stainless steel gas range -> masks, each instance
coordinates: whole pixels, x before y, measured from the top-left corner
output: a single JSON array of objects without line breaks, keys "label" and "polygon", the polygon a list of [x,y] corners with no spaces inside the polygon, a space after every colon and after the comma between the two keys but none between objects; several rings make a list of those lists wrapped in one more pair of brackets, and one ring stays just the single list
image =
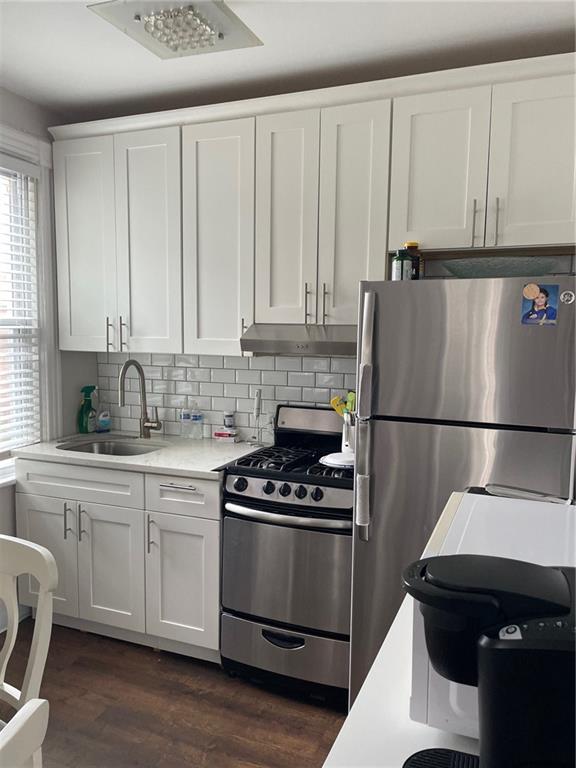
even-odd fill
[{"label": "stainless steel gas range", "polygon": [[240,459],[226,468],[223,523],[221,652],[224,668],[238,670],[258,670],[295,681],[344,689],[348,687],[352,545],[353,470],[333,469],[319,463],[320,456],[340,450],[342,419],[330,409],[294,406],[278,406],[275,423],[275,444]]}]

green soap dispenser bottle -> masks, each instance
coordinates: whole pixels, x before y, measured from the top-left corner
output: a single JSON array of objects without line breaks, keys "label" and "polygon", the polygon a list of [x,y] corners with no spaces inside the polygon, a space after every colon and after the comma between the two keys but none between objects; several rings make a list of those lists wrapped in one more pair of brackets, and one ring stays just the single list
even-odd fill
[{"label": "green soap dispenser bottle", "polygon": [[96,387],[92,385],[81,387],[82,398],[77,418],[77,422],[78,432],[83,434],[95,432],[96,428],[96,412],[93,406],[92,399],[92,393],[95,391]]}]

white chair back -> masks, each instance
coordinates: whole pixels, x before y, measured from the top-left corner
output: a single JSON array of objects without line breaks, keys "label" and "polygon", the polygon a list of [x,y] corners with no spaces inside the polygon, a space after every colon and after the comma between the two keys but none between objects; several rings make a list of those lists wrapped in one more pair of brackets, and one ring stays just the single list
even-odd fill
[{"label": "white chair back", "polygon": [[[0,600],[4,603],[7,614],[7,628],[5,640],[0,653],[0,700],[19,710],[30,700],[38,698],[49,646],[52,623],[53,601],[53,591],[57,588],[58,578],[57,567],[53,556],[46,548],[28,541],[0,534]],[[15,644],[18,629],[19,613],[17,594],[17,578],[23,575],[31,575],[37,580],[39,587],[35,626],[27,665],[21,691],[5,681],[6,669]]]}]

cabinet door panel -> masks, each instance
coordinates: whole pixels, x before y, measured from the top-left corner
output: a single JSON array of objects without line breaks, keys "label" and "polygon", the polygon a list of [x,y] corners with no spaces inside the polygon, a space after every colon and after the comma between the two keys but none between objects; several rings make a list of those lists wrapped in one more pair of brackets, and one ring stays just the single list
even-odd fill
[{"label": "cabinet door panel", "polygon": [[390,203],[390,249],[395,250],[408,240],[418,241],[422,249],[479,246],[484,245],[484,229],[490,110],[490,86],[417,95],[399,98],[394,101]]},{"label": "cabinet door panel", "polygon": [[80,531],[78,549],[79,577],[79,605],[81,618],[136,631],[144,632],[144,513],[140,510],[94,504],[78,503],[78,514]]},{"label": "cabinet door panel", "polygon": [[[523,245],[573,242],[576,222],[575,105],[574,76],[566,76],[495,85],[493,92],[488,204],[487,245]],[[496,215],[497,197],[499,209]]]},{"label": "cabinet door panel", "polygon": [[[46,547],[54,556],[58,570],[58,584],[54,594],[54,613],[78,617],[77,522],[76,503],[68,500],[16,493],[16,511],[17,533],[19,537]],[[36,606],[38,589],[36,580],[30,576],[19,577],[19,603],[30,606]]]},{"label": "cabinet door panel", "polygon": [[[316,305],[319,128],[319,109],[256,117],[256,299],[255,318],[258,323],[302,323],[316,319]],[[305,297],[306,284],[310,295]],[[306,302],[309,316],[305,318]]]},{"label": "cabinet door panel", "polygon": [[146,630],[149,634],[218,650],[219,604],[219,542],[220,522],[161,513],[149,512],[148,553],[146,561]]},{"label": "cabinet door panel", "polygon": [[129,352],[182,352],[181,286],[180,131],[178,127],[164,128],[114,136],[116,180],[118,276],[118,312],[127,326],[121,330]]},{"label": "cabinet door panel", "polygon": [[239,341],[242,331],[242,320],[247,326],[253,322],[254,285],[254,118],[183,127],[183,207],[184,301],[184,352],[237,355],[241,353]]},{"label": "cabinet door panel", "polygon": [[55,224],[56,229],[59,325],[60,348],[67,350],[106,351],[106,317],[111,318],[110,342],[117,350],[116,323],[116,264],[113,136],[55,142],[54,147]]},{"label": "cabinet door panel", "polygon": [[386,261],[390,126],[390,100],[323,109],[321,115],[320,197],[319,208],[319,231],[318,322],[353,324],[357,322],[359,285],[359,280],[381,280],[385,278]]}]

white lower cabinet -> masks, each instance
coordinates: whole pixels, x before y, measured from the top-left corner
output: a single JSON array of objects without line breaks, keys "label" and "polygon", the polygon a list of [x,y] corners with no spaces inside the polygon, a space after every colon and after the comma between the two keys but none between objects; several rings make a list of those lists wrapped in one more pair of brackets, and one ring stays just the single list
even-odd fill
[{"label": "white lower cabinet", "polygon": [[161,637],[206,648],[217,650],[219,643],[219,547],[220,521],[150,511],[147,515],[146,597],[146,633]]},{"label": "white lower cabinet", "polygon": [[[54,556],[58,569],[58,585],[54,595],[54,612],[66,616],[79,617],[78,587],[77,516],[77,502],[61,499],[28,494],[16,493],[16,511],[17,533],[19,537],[46,547]],[[22,576],[19,580],[19,602],[24,605],[36,607],[38,593],[36,580],[30,576]]]},{"label": "white lower cabinet", "polygon": [[140,510],[80,502],[78,506],[78,522],[79,526],[78,551],[79,616],[84,619],[139,632],[145,632],[144,563],[143,557],[144,537],[144,512]]}]

